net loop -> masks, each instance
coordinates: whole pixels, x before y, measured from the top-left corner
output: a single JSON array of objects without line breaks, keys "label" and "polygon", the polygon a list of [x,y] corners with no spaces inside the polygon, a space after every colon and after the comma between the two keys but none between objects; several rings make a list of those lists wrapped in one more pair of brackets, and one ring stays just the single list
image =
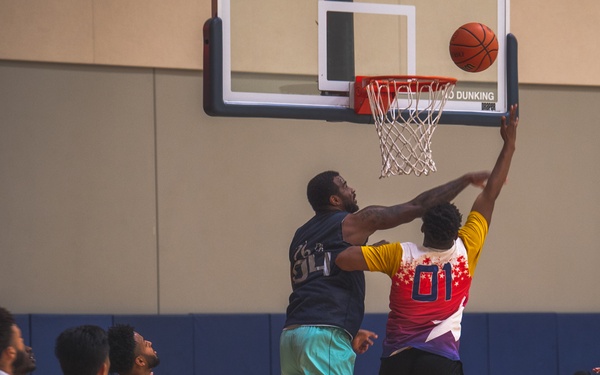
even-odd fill
[{"label": "net loop", "polygon": [[442,77],[401,76],[403,77],[372,77],[366,87],[368,98],[380,143],[382,162],[381,178],[395,175],[413,173],[417,176],[426,175],[437,170],[432,157],[431,142],[432,136],[439,121],[448,97],[455,85],[457,79]]}]

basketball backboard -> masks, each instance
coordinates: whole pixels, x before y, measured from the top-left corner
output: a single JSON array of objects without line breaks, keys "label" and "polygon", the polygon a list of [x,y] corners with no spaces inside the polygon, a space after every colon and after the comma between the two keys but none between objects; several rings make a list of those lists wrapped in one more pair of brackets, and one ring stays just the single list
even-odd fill
[{"label": "basketball backboard", "polygon": [[[353,109],[353,84],[356,76],[410,75],[443,76],[458,78],[458,82],[446,105],[440,124],[500,125],[500,117],[507,114],[508,103],[518,103],[517,41],[509,32],[509,0],[364,0],[359,2],[323,0],[302,1],[260,0],[251,1],[229,0],[213,0],[213,16],[204,25],[204,107],[207,114],[216,116],[293,118],[372,123],[371,115],[357,115]],[[452,62],[449,52],[450,37],[459,26],[471,22],[481,22],[495,31],[499,41],[499,50],[496,62],[484,72],[472,73],[462,71]]]}]

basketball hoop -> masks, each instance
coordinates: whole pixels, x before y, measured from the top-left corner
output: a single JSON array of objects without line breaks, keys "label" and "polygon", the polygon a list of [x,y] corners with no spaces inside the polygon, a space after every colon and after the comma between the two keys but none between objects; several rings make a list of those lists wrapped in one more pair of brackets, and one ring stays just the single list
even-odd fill
[{"label": "basketball hoop", "polygon": [[372,114],[380,142],[380,146],[382,158],[382,169],[380,178],[396,175],[413,173],[418,176],[436,171],[436,167],[432,158],[431,147],[431,139],[448,97],[455,85],[457,79],[445,77],[411,76],[389,76],[385,77],[356,77],[355,88],[355,112],[361,114]]}]

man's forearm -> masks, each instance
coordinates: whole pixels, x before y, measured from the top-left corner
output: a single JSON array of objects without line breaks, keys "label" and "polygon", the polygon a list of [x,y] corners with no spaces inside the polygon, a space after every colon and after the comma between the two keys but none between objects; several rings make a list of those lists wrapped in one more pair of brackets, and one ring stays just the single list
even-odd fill
[{"label": "man's forearm", "polygon": [[428,208],[438,204],[452,200],[472,182],[472,178],[467,174],[457,179],[422,193],[409,202],[388,207],[378,206],[369,206],[359,213],[366,224],[368,222],[370,227],[377,230],[392,228],[401,224],[409,222],[417,218],[421,217]]},{"label": "man's forearm", "polygon": [[468,186],[472,183],[476,183],[473,179],[473,174],[465,174],[459,178],[442,185],[434,188],[422,193],[412,200],[412,203],[423,208],[424,210],[441,203],[448,202],[453,199]]},{"label": "man's forearm", "polygon": [[412,200],[408,202],[388,207],[380,206],[370,206],[365,208],[354,214],[350,215],[344,220],[343,227],[344,239],[352,244],[359,245],[363,244],[369,236],[377,230],[388,229],[410,222],[422,216],[426,209],[440,203],[451,201],[453,199],[470,184],[481,185],[486,181],[489,176],[489,172],[477,172],[473,173],[469,173],[457,179],[422,193]]},{"label": "man's forearm", "polygon": [[489,199],[497,199],[503,186],[506,182],[512,159],[515,149],[514,143],[508,144],[505,143],[498,158],[490,176],[488,183],[483,193],[488,195]]}]

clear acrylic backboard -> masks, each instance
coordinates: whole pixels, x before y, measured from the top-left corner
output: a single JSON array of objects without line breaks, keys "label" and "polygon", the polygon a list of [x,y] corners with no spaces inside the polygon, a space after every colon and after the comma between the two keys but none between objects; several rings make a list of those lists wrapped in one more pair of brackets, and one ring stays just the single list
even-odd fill
[{"label": "clear acrylic backboard", "polygon": [[[204,24],[204,110],[212,116],[291,118],[373,123],[371,116],[355,114],[353,107],[353,84],[356,76],[411,75],[447,76],[457,78],[457,83],[446,104],[440,123],[491,126],[499,125],[501,117],[507,114],[509,104],[518,103],[517,40],[510,32],[509,17],[509,0],[452,0],[441,2],[422,0],[333,1],[319,0],[304,2],[273,0],[242,1],[238,0],[213,0],[213,16]],[[499,41],[499,52],[495,63],[483,73],[462,72],[451,60],[448,49],[450,38],[457,28],[468,22],[480,22],[494,30]]]}]

